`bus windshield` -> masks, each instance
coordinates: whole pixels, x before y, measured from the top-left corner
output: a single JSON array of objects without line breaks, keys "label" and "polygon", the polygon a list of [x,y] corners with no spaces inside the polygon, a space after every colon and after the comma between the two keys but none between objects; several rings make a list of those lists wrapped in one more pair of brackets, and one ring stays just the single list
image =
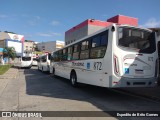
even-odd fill
[{"label": "bus windshield", "polygon": [[31,57],[22,57],[22,60],[25,61],[30,61],[31,59]]},{"label": "bus windshield", "polygon": [[134,28],[120,27],[118,30],[118,46],[125,48],[125,49],[135,51],[133,50],[138,51],[141,53],[151,53],[155,52],[156,48],[155,43],[155,34],[154,32],[150,32],[145,30],[136,29]]}]

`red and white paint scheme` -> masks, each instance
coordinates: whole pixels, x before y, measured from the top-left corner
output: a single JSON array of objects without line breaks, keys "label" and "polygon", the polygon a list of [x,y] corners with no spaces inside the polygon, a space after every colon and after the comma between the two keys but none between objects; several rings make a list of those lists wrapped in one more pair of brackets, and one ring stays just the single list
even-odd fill
[{"label": "red and white paint scheme", "polygon": [[21,35],[9,33],[8,34],[11,40],[14,40],[21,41],[23,44],[24,40],[24,35]]},{"label": "red and white paint scheme", "polygon": [[65,33],[65,41],[66,45],[67,45],[75,41],[77,41],[77,40],[92,34],[107,27],[108,27],[113,24],[124,25],[134,26],[138,26],[138,19],[136,18],[131,17],[122,15],[117,15],[113,17],[108,19],[107,21],[103,21],[92,19],[88,19],[77,25],[73,27],[67,31]]}]

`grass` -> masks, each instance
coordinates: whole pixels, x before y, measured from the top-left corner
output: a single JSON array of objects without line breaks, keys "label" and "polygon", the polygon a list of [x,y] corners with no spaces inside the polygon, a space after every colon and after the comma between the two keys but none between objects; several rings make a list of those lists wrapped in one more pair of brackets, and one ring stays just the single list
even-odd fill
[{"label": "grass", "polygon": [[9,70],[9,68],[13,65],[0,65],[0,75],[2,75]]}]

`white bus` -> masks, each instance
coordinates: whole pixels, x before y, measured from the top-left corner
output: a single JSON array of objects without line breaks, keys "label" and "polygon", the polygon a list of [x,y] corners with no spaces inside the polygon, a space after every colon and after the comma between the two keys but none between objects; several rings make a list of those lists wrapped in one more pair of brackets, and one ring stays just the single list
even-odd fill
[{"label": "white bus", "polygon": [[32,57],[28,56],[22,56],[24,57],[19,57],[14,60],[15,62],[14,61],[14,66],[21,68],[31,68],[32,66],[32,61],[33,61]]},{"label": "white bus", "polygon": [[50,58],[51,54],[49,53],[47,53],[47,54],[39,56],[39,57],[37,61],[38,70],[41,70],[43,72],[49,72],[50,71],[49,67],[50,69],[49,65],[50,67]]},{"label": "white bus", "polygon": [[50,72],[54,75],[60,76],[71,80],[71,85],[75,86],[79,83],[83,83],[98,86],[114,88],[123,87],[151,87],[155,86],[158,76],[158,58],[156,40],[156,34],[148,29],[140,28],[131,26],[114,24],[100,31],[88,36],[81,39],[57,51],[53,52],[52,57],[52,61],[50,67]]}]

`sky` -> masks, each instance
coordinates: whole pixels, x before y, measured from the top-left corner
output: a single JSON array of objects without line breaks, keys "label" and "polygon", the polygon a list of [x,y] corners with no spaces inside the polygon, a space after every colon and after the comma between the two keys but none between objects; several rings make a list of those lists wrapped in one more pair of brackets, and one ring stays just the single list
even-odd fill
[{"label": "sky", "polygon": [[0,31],[8,31],[16,33],[24,36],[26,40],[31,40],[39,42],[52,41],[59,40],[64,41],[65,36],[65,31],[66,31],[85,20],[90,18],[105,21],[110,18],[119,14],[133,17],[138,18],[138,25],[146,28],[155,27],[160,27],[160,0],[0,0]]}]

